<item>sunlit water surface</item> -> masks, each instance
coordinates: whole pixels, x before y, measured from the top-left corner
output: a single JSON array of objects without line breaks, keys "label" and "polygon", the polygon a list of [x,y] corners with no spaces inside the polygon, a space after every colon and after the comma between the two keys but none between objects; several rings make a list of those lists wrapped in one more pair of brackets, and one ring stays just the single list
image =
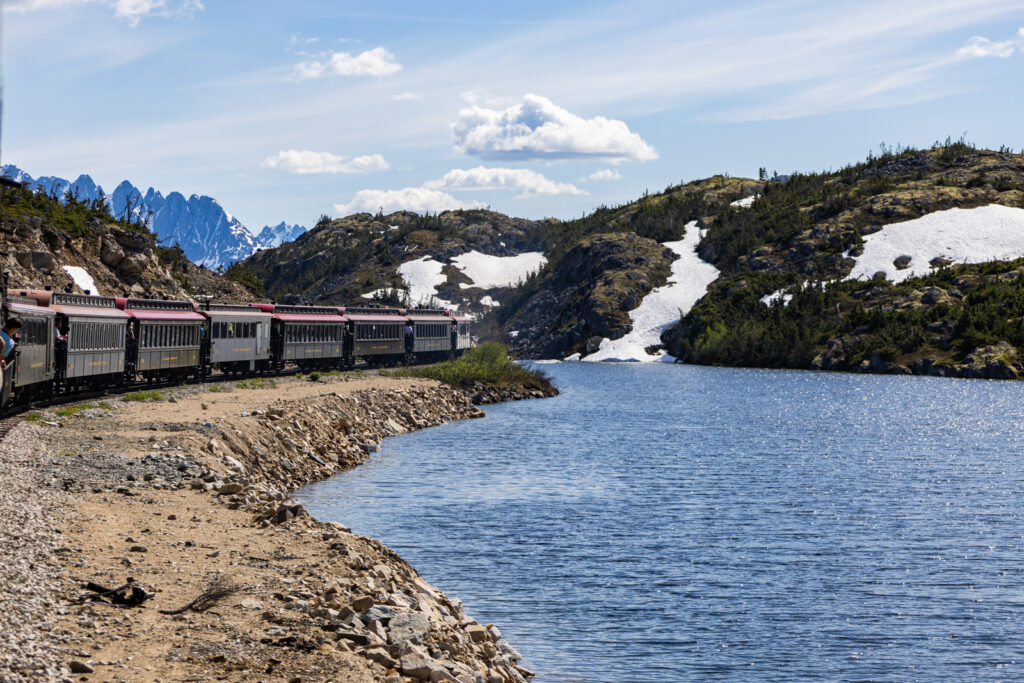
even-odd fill
[{"label": "sunlit water surface", "polygon": [[542,681],[617,681],[855,679],[892,680],[1002,680],[1024,677],[1024,465],[1024,383],[724,369],[660,364],[542,365],[562,391],[560,397],[487,407],[487,417],[388,439],[367,464],[301,491],[299,496],[316,517],[340,521],[392,547],[433,584],[462,599],[468,613],[483,623],[496,623]]}]

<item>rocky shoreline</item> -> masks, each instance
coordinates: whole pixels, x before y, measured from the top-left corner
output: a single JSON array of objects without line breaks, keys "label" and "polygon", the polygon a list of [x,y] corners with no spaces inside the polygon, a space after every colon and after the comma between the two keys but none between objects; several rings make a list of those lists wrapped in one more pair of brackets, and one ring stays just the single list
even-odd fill
[{"label": "rocky shoreline", "polygon": [[[384,437],[483,414],[473,403],[503,397],[503,393],[472,396],[428,380],[373,377],[363,379],[333,378],[328,382],[281,381],[275,386],[225,383],[229,391],[194,387],[175,391],[158,404],[113,402],[42,414],[16,425],[3,444],[0,540],[13,551],[0,567],[7,590],[0,601],[4,653],[0,660],[0,680],[244,680],[518,683],[533,677],[495,625],[480,624],[379,541],[359,536],[340,524],[312,519],[288,492],[364,462]],[[115,604],[127,599],[141,600],[135,607]],[[120,593],[98,593],[119,586]]]}]

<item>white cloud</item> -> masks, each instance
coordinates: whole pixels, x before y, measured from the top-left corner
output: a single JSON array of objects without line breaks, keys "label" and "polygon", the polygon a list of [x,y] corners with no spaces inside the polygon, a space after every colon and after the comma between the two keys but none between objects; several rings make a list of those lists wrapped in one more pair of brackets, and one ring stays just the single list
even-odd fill
[{"label": "white cloud", "polygon": [[334,210],[343,216],[361,211],[390,213],[399,210],[408,210],[418,212],[442,211],[463,208],[480,208],[484,206],[482,203],[473,201],[462,201],[444,192],[424,187],[408,187],[397,190],[362,190],[356,193],[348,204],[334,204]]},{"label": "white cloud", "polygon": [[3,5],[3,10],[20,13],[33,12],[31,11],[56,9],[62,7],[79,4],[83,4],[93,0],[4,0]]},{"label": "white cloud", "polygon": [[428,181],[423,187],[434,189],[459,190],[483,190],[498,189],[523,190],[516,198],[525,198],[536,195],[583,195],[587,193],[570,184],[553,181],[541,174],[528,169],[490,168],[481,166],[471,169],[453,169],[437,180]]},{"label": "white cloud", "polygon": [[601,158],[616,162],[627,160],[647,161],[658,158],[655,150],[629,129],[624,122],[599,116],[586,120],[556,105],[547,98],[527,93],[521,103],[502,110],[490,109],[475,105],[460,111],[457,120],[452,126],[457,148],[464,153],[487,159],[564,159]]},{"label": "white cloud", "polygon": [[299,174],[344,173],[361,173],[385,170],[390,166],[381,154],[376,154],[349,158],[327,152],[289,149],[280,151],[278,154],[269,156],[261,163],[261,167],[270,168],[277,168],[287,172]]},{"label": "white cloud", "polygon": [[329,53],[330,57],[322,61],[312,60],[295,65],[291,80],[300,81],[319,78],[330,75],[351,76],[381,76],[393,74],[401,70],[402,66],[395,60],[395,56],[383,47],[376,47],[353,56],[349,53],[341,52]]},{"label": "white cloud", "polygon": [[421,95],[412,92],[406,91],[392,96],[392,100],[397,101],[413,101],[421,99]]},{"label": "white cloud", "polygon": [[23,13],[41,10],[49,10],[81,4],[103,4],[113,8],[115,16],[126,20],[133,26],[137,26],[142,18],[151,15],[163,17],[189,17],[196,12],[206,9],[200,0],[182,0],[168,4],[168,0],[5,0],[3,9],[19,13]]},{"label": "white cloud", "polygon": [[604,169],[593,172],[581,180],[600,181],[617,180],[623,177],[621,173],[613,169]]},{"label": "white cloud", "polygon": [[974,36],[962,47],[956,51],[956,56],[960,57],[977,58],[990,57],[1007,58],[1013,55],[1017,46],[1017,41],[1012,40],[996,42],[980,36]]}]

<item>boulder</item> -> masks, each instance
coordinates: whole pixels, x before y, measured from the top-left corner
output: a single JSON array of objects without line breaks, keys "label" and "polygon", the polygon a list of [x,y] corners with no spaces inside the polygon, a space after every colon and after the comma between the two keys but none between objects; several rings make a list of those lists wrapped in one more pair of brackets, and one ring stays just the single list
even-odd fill
[{"label": "boulder", "polygon": [[893,260],[893,264],[897,270],[901,270],[909,268],[912,260],[912,257],[908,255],[902,255]]},{"label": "boulder", "polygon": [[136,253],[126,257],[119,264],[118,269],[122,272],[129,274],[139,274],[144,271],[149,262],[145,255]]},{"label": "boulder", "polygon": [[103,263],[110,267],[116,267],[122,262],[125,257],[124,249],[121,246],[113,237],[108,235],[103,238],[101,246],[101,259]]},{"label": "boulder", "polygon": [[406,642],[417,644],[422,643],[429,629],[429,618],[423,613],[408,613],[398,615],[391,619],[388,629],[390,642],[395,645],[400,645]]},{"label": "boulder", "polygon": [[431,677],[436,673],[439,676],[448,676],[454,680],[445,668],[432,658],[413,652],[402,656],[399,663],[402,672],[407,675],[426,681],[436,680]]},{"label": "boulder", "polygon": [[364,622],[368,623],[373,621],[388,622],[399,615],[399,611],[392,607],[381,605],[374,605],[363,612],[360,617]]},{"label": "boulder", "polygon": [[52,271],[54,266],[54,257],[50,252],[41,250],[31,251],[31,262],[33,267],[38,270],[45,271]]}]

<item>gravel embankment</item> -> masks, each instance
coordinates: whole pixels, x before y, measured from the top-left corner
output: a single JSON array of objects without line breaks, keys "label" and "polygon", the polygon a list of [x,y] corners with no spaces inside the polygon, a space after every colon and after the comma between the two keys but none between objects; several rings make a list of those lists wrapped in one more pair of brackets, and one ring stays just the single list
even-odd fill
[{"label": "gravel embankment", "polygon": [[0,489],[0,546],[3,550],[0,565],[0,681],[62,680],[70,673],[62,664],[58,649],[61,638],[55,627],[58,615],[67,611],[53,598],[60,574],[61,534],[56,526],[68,499],[65,493],[52,485],[51,474],[55,470],[54,456],[41,446],[40,427],[22,422],[0,441],[0,471],[2,478]]}]

